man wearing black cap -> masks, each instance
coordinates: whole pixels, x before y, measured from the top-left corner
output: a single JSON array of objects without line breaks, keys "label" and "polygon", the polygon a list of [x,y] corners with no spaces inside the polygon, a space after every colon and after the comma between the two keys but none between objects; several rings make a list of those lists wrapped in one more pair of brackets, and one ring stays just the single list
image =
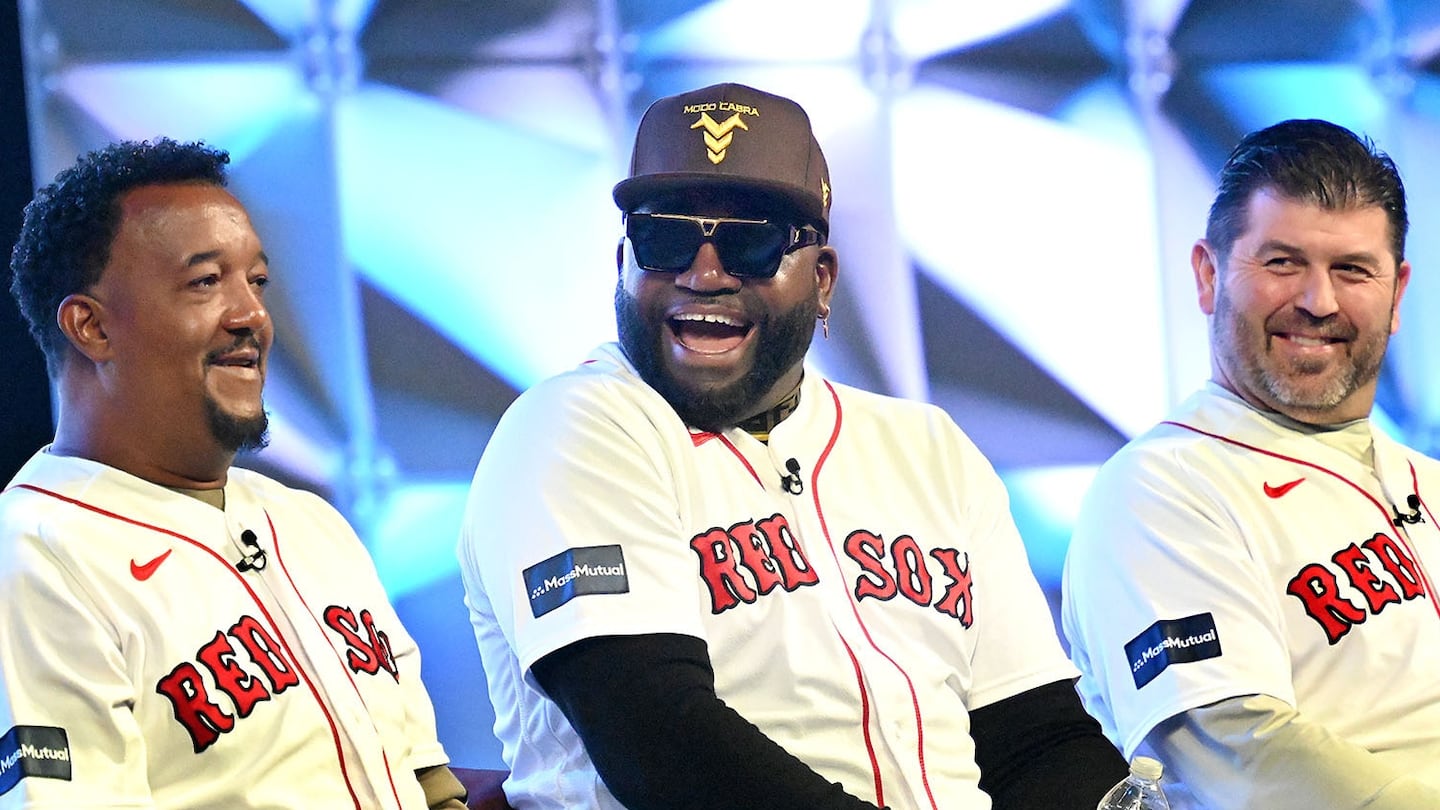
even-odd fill
[{"label": "man wearing black cap", "polygon": [[625,218],[616,299],[619,343],[602,346],[581,366],[523,393],[497,426],[472,483],[459,551],[470,610],[511,775],[505,786],[512,803],[525,808],[986,808],[1090,808],[1125,772],[1124,763],[1081,708],[1043,596],[1031,575],[1002,484],[978,451],[939,408],[870,394],[826,380],[803,364],[817,319],[826,331],[839,258],[827,244],[830,177],[805,113],[794,101],[729,83],[658,100],[641,119],[630,175],[614,191]]}]

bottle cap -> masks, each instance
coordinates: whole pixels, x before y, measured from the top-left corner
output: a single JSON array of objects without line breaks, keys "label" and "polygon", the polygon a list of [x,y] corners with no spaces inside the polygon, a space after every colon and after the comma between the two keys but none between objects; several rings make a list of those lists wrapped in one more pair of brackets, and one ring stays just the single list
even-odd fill
[{"label": "bottle cap", "polygon": [[1130,769],[1131,773],[1148,780],[1158,781],[1163,773],[1163,766],[1161,762],[1152,758],[1143,756],[1137,756],[1132,761]]}]

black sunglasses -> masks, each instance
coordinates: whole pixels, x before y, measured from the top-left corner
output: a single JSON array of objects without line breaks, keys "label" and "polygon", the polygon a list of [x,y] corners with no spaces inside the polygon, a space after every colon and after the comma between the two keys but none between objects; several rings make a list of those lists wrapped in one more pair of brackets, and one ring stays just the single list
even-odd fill
[{"label": "black sunglasses", "polygon": [[630,240],[638,265],[646,271],[678,273],[688,270],[704,241],[712,241],[724,270],[733,277],[772,278],[777,273],[782,257],[789,252],[824,242],[821,233],[810,225],[798,226],[764,220],[704,217],[663,213],[630,213],[625,217],[626,237]]}]

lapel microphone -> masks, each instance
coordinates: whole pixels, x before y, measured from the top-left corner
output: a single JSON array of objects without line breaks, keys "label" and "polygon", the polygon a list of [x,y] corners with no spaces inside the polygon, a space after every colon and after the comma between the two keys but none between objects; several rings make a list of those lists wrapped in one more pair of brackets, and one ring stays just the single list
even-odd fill
[{"label": "lapel microphone", "polygon": [[249,549],[235,565],[236,570],[243,573],[253,570],[258,571],[265,569],[267,563],[266,552],[260,547],[256,534],[249,529],[243,531],[240,538],[243,545]]},{"label": "lapel microphone", "polygon": [[1407,505],[1412,511],[1408,513],[1401,512],[1398,506],[1391,505],[1395,515],[1393,524],[1397,526],[1418,524],[1426,522],[1420,510],[1420,502],[1418,494],[1411,493],[1406,499]]},{"label": "lapel microphone", "polygon": [[792,457],[785,462],[788,474],[782,475],[780,483],[783,489],[787,492],[793,495],[800,495],[803,491],[803,479],[799,476],[800,469],[800,465],[797,459]]}]

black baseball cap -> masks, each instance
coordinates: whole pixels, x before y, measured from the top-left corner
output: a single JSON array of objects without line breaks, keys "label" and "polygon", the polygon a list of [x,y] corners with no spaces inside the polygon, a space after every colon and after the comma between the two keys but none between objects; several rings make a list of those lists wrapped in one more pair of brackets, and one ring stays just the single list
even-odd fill
[{"label": "black baseball cap", "polygon": [[628,212],[660,194],[679,189],[699,187],[754,189],[773,194],[792,204],[803,217],[827,230],[830,195],[828,168],[805,111],[792,100],[739,84],[728,82],[658,99],[644,112],[637,131],[629,176],[614,187],[613,198],[622,211]]}]

